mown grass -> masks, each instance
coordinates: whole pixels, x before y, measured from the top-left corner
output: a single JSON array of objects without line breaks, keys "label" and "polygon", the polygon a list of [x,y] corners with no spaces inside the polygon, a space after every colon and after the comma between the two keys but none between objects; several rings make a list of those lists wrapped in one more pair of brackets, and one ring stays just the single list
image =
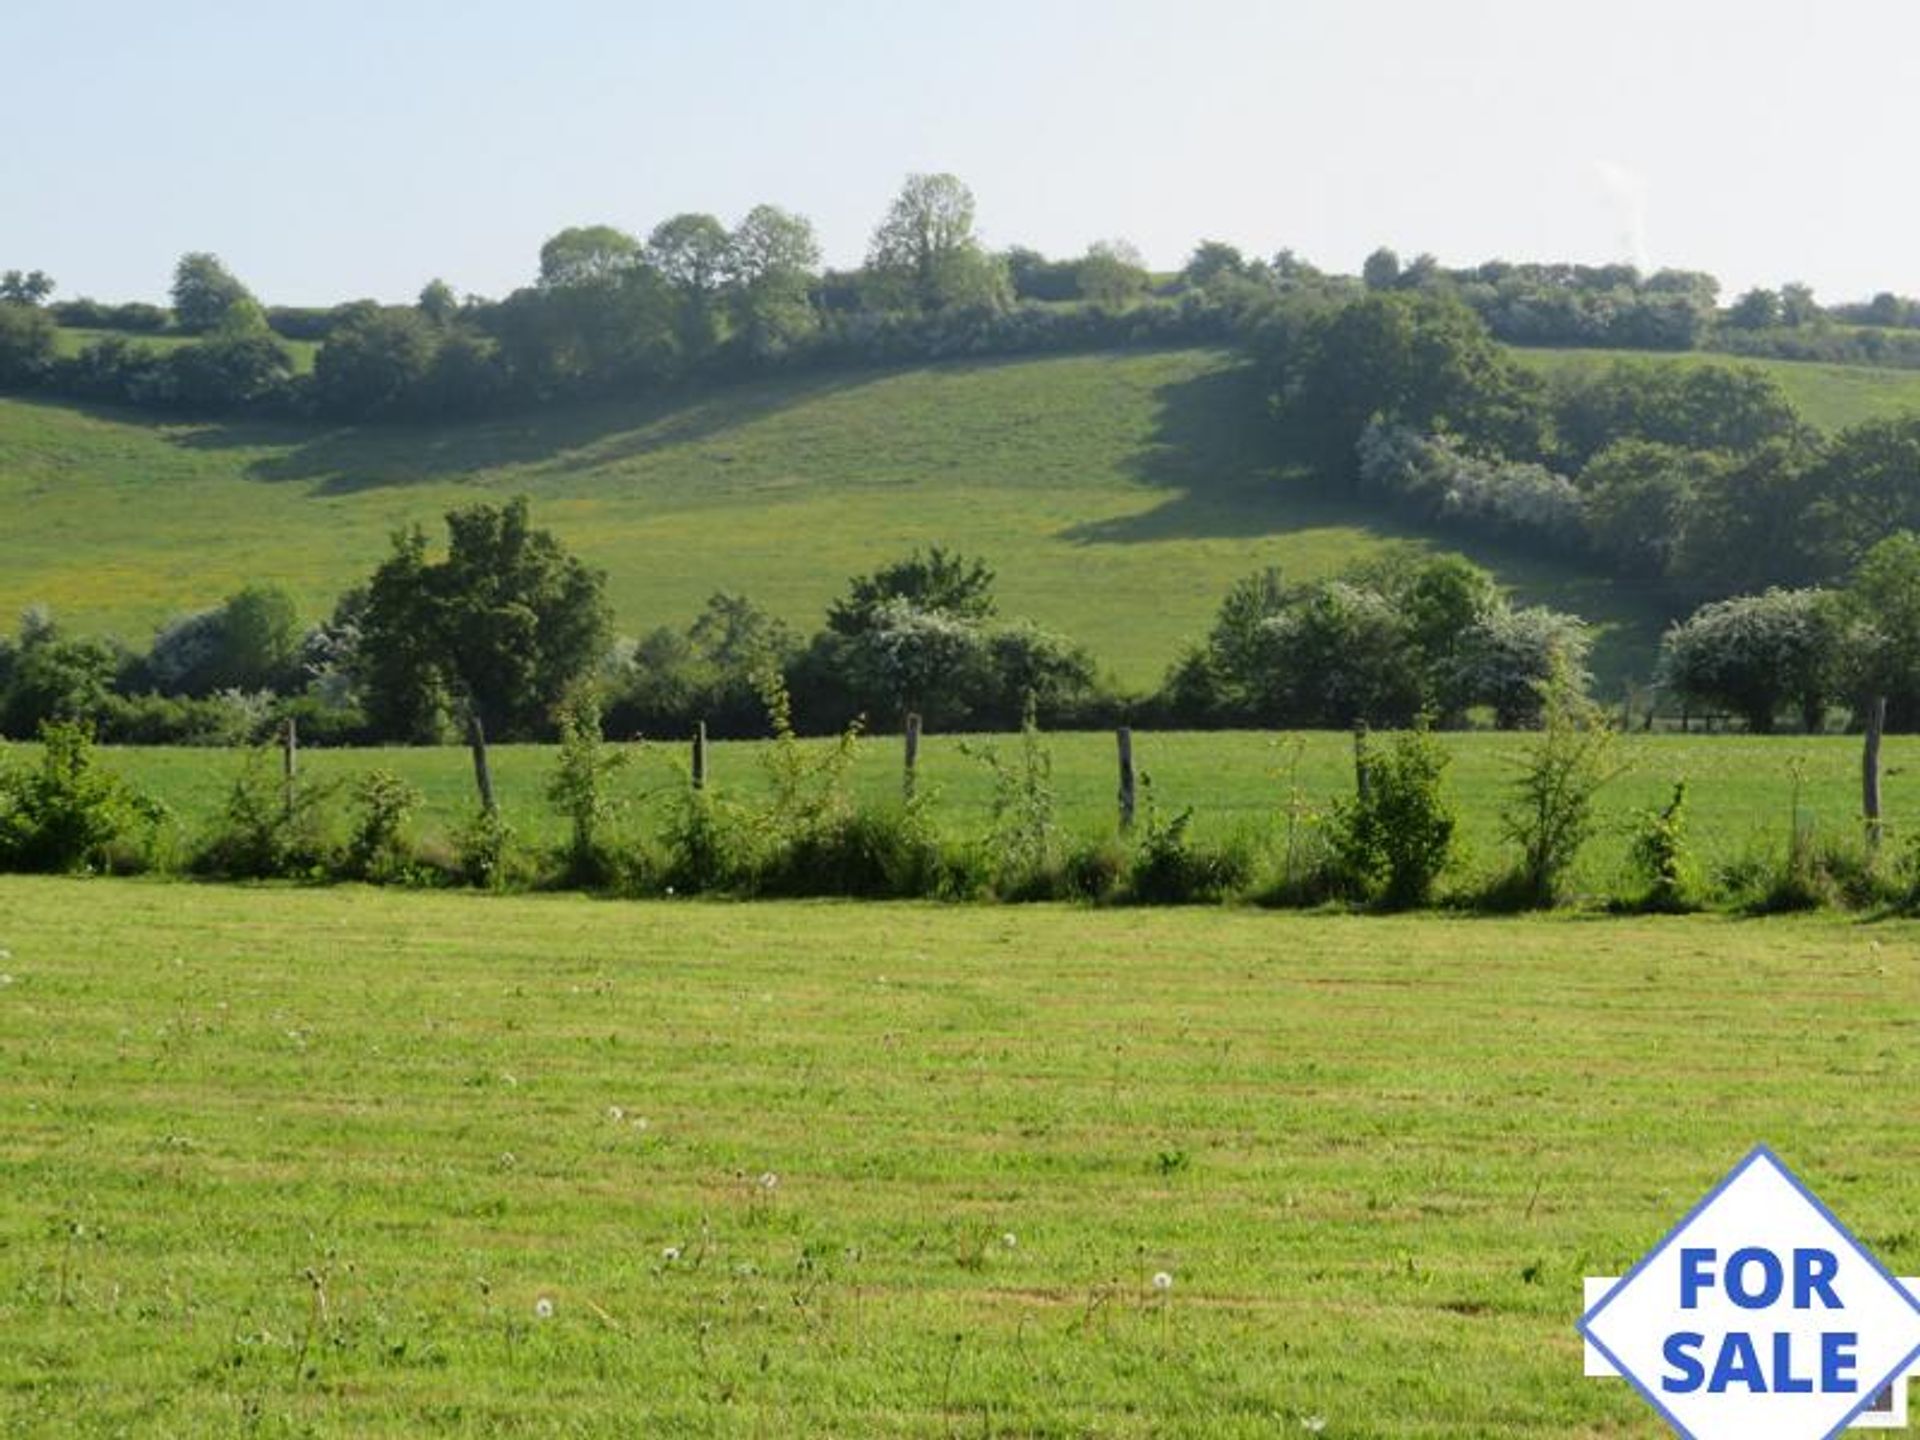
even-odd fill
[{"label": "mown grass", "polygon": [[1774,1144],[1898,1274],[1920,1268],[1910,1133],[1920,975],[1915,927],[1817,920],[1493,921],[827,904],[709,905],[0,878],[0,1157],[0,1430],[25,1434],[1263,1435],[1466,1437],[1664,1434],[1623,1383],[1582,1380],[1575,1322],[1584,1274],[1618,1274],[1758,1139]]},{"label": "mown grass", "polygon": [[[250,580],[283,583],[315,619],[385,555],[391,530],[417,521],[439,534],[441,513],[458,504],[526,492],[538,519],[608,574],[620,630],[686,624],[717,588],[741,591],[808,631],[851,575],[935,542],[985,556],[998,569],[1001,607],[1079,637],[1130,686],[1155,684],[1184,642],[1203,632],[1228,585],[1269,563],[1300,580],[1332,573],[1399,539],[1450,550],[1461,540],[1426,535],[1356,499],[1331,498],[1302,476],[1281,474],[1255,377],[1220,351],[1078,356],[763,381],[676,400],[588,405],[469,425],[333,427],[289,423],[165,424],[137,414],[11,400],[0,409],[0,615],[43,600],[83,631],[112,630],[141,646],[170,614],[213,603]],[[1576,610],[1610,627],[1599,661],[1604,674],[1646,672],[1662,618],[1643,593],[1506,548],[1463,544],[1526,598]]]},{"label": "mown grass", "polygon": [[[1630,890],[1625,857],[1640,814],[1666,802],[1677,779],[1689,781],[1687,841],[1706,871],[1785,851],[1797,803],[1818,838],[1850,842],[1858,837],[1860,743],[1856,737],[1629,734],[1617,742],[1622,773],[1598,795],[1598,830],[1575,875],[1576,888],[1596,897]],[[1136,762],[1164,815],[1193,806],[1195,835],[1214,841],[1242,838],[1270,852],[1284,845],[1290,809],[1299,821],[1353,792],[1352,740],[1341,733],[1137,733]],[[1512,858],[1501,820],[1529,735],[1471,732],[1440,737],[1451,762],[1445,786],[1459,808],[1461,853],[1452,878],[1492,875]],[[468,753],[450,748],[309,749],[300,756],[305,776],[339,786],[376,767],[396,772],[425,796],[415,831],[424,840],[443,842],[466,822],[476,807]],[[241,754],[203,749],[103,748],[101,761],[169,805],[178,844],[184,849],[213,826],[245,761]],[[1075,733],[1047,737],[1059,816],[1064,830],[1084,838],[1114,833],[1118,761],[1111,734]],[[989,738],[928,735],[921,750],[920,784],[936,826],[951,838],[984,838],[991,824],[992,782],[984,762],[962,751]],[[493,746],[492,765],[504,815],[524,843],[558,848],[566,823],[544,798],[556,753],[549,745]],[[615,833],[656,836],[687,779],[687,746],[676,738],[630,746],[636,760],[611,785],[625,811]],[[1886,740],[1884,794],[1891,856],[1920,832],[1920,737],[1898,736]],[[859,743],[849,781],[854,795],[875,802],[899,795],[902,747],[898,737],[869,736]],[[769,785],[758,742],[715,743],[709,765],[716,794],[763,798]],[[1017,736],[995,742],[1010,761],[1017,755]]]}]

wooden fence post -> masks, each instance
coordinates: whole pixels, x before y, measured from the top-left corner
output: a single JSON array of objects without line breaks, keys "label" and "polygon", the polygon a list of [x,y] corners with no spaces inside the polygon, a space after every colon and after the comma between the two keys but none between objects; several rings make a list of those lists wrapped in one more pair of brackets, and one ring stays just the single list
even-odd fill
[{"label": "wooden fence post", "polygon": [[905,720],[903,788],[906,798],[911,800],[915,793],[917,764],[922,725],[921,716],[916,712],[908,712]]},{"label": "wooden fence post", "polygon": [[1868,848],[1877,851],[1882,840],[1881,785],[1880,753],[1887,708],[1887,698],[1882,694],[1868,700],[1862,763],[1863,810]]},{"label": "wooden fence post", "polygon": [[692,743],[691,777],[693,789],[701,790],[705,788],[708,770],[707,739],[707,728],[705,720],[696,723]]},{"label": "wooden fence post", "polygon": [[467,736],[472,755],[476,783],[483,811],[490,816],[498,812],[490,769],[484,726],[477,712],[470,711],[468,717]]},{"label": "wooden fence post", "polygon": [[1132,735],[1130,727],[1121,726],[1116,732],[1119,772],[1118,802],[1120,828],[1123,833],[1129,831],[1134,824],[1136,799],[1135,774],[1132,745]]},{"label": "wooden fence post", "polygon": [[295,812],[297,769],[297,729],[295,719],[291,715],[285,720],[282,739],[283,745],[283,809],[285,817],[290,821]]}]

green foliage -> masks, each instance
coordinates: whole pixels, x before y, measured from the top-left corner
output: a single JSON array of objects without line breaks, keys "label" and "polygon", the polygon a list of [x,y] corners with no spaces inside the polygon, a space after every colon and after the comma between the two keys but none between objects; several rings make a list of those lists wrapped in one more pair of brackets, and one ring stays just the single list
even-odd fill
[{"label": "green foliage", "polygon": [[1336,803],[1330,828],[1330,846],[1342,871],[1353,878],[1360,893],[1391,909],[1414,908],[1430,902],[1436,881],[1451,860],[1457,823],[1456,808],[1445,793],[1444,780],[1450,757],[1425,726],[1394,735],[1384,747],[1361,744],[1356,755],[1357,793],[1353,801]]},{"label": "green foliage", "polygon": [[1856,697],[1885,696],[1912,714],[1920,697],[1920,534],[1903,530],[1886,538],[1868,551],[1835,601],[1832,613],[1840,635],[1838,666],[1845,692]]},{"label": "green foliage", "polygon": [[708,791],[689,784],[679,791],[665,825],[661,885],[668,895],[689,895],[744,890],[752,886],[761,865],[756,832],[748,817],[736,807],[718,799]]},{"label": "green foliage", "polygon": [[1804,729],[1818,731],[1822,714],[1839,678],[1836,667],[1838,641],[1832,597],[1822,590],[1770,590],[1763,594],[1707,604],[1668,632],[1663,643],[1662,674],[1682,700],[1702,709],[1724,707],[1741,716],[1754,733],[1769,733],[1783,704],[1796,705]]},{"label": "green foliage", "polygon": [[1423,433],[1445,426],[1471,441],[1524,453],[1537,447],[1538,418],[1532,378],[1509,359],[1472,312],[1453,299],[1376,293],[1307,317],[1298,337],[1279,347],[1269,360],[1283,417],[1328,475],[1353,476],[1357,443],[1368,424],[1377,419]]},{"label": "green foliage", "polygon": [[52,372],[56,353],[56,325],[42,310],[21,304],[0,302],[0,391],[30,388],[40,383]]},{"label": "green foliage", "polygon": [[342,870],[347,877],[373,883],[391,883],[408,878],[414,870],[412,850],[407,837],[408,824],[423,800],[419,790],[389,770],[379,769],[365,773],[353,786],[351,797],[351,826],[342,857]]},{"label": "green foliage", "polygon": [[983,560],[935,546],[850,580],[846,594],[828,609],[828,626],[837,633],[852,636],[873,628],[883,607],[892,602],[903,602],[916,611],[945,615],[963,621],[984,621],[996,613],[992,591],[995,573]]},{"label": "green foliage", "polygon": [[520,876],[515,832],[498,810],[481,807],[474,811],[454,840],[455,870],[464,883],[479,889],[502,890],[511,887]]},{"label": "green foliage", "polygon": [[566,817],[571,831],[565,860],[568,880],[576,884],[603,884],[613,871],[605,833],[621,812],[621,801],[610,792],[610,783],[631,763],[631,752],[611,749],[603,739],[599,704],[583,692],[570,698],[560,710],[560,748],[547,791],[548,801]]},{"label": "green foliage", "polygon": [[992,776],[991,822],[987,842],[988,863],[994,892],[1003,898],[1017,900],[1056,898],[1061,888],[1060,866],[1062,846],[1052,774],[1052,757],[1030,701],[1023,718],[1017,759],[1008,761],[993,742],[962,742],[962,752],[980,759]]},{"label": "green foliage", "polygon": [[216,256],[205,252],[193,252],[182,256],[175,268],[171,292],[172,306],[176,325],[187,334],[200,334],[220,328],[235,307],[252,300],[250,293]]},{"label": "green foliage", "polygon": [[1235,844],[1213,845],[1199,840],[1190,833],[1194,813],[1190,805],[1169,817],[1160,812],[1149,775],[1140,776],[1143,824],[1125,873],[1124,896],[1130,903],[1150,905],[1180,905],[1214,901],[1244,888],[1252,873],[1252,862],[1244,847]]},{"label": "green foliage", "polygon": [[999,308],[1008,302],[1012,288],[1003,261],[985,254],[974,234],[974,198],[967,186],[951,174],[915,174],[908,177],[870,241],[866,268],[870,296],[886,305],[913,305],[927,311],[966,307]]},{"label": "green foliage", "polygon": [[289,786],[277,754],[269,749],[248,750],[229,791],[224,810],[200,844],[190,864],[198,872],[239,879],[282,878],[320,880],[331,874],[336,860],[330,840],[331,808],[339,786],[298,775]]},{"label": "green foliage", "polygon": [[1633,902],[1635,908],[1660,913],[1680,913],[1697,907],[1697,878],[1687,836],[1687,783],[1679,779],[1665,805],[1639,811],[1629,850],[1629,866],[1645,888]]},{"label": "green foliage", "polygon": [[144,830],[149,836],[165,817],[164,809],[96,762],[88,728],[74,723],[50,722],[40,728],[41,749],[36,766],[0,763],[0,870],[58,872],[105,868],[116,845]]},{"label": "green foliage", "polygon": [[1226,594],[1204,648],[1189,652],[1164,681],[1155,709],[1181,724],[1236,722],[1343,729],[1355,721],[1402,727],[1423,711],[1457,724],[1473,706],[1490,705],[1501,725],[1529,724],[1538,711],[1538,685],[1558,666],[1581,678],[1589,643],[1585,628],[1576,618],[1537,607],[1513,609],[1499,593],[1490,574],[1456,556],[1428,557],[1392,550],[1338,578],[1289,588],[1272,567],[1244,578]]},{"label": "green foliage", "polygon": [[1550,907],[1562,900],[1566,880],[1581,850],[1595,831],[1594,803],[1600,790],[1621,772],[1614,754],[1614,734],[1604,713],[1581,693],[1573,679],[1563,672],[1549,680],[1543,690],[1541,731],[1525,746],[1502,823],[1505,835],[1522,850],[1518,865],[1499,889],[1515,903],[1536,907]]},{"label": "green foliage", "polygon": [[482,719],[489,739],[500,740],[534,731],[601,658],[609,626],[603,575],[581,563],[548,531],[530,526],[527,500],[521,496],[503,505],[478,504],[448,513],[449,551],[443,560],[427,560],[424,535],[417,529],[395,535],[393,553],[370,580],[356,658],[371,715],[415,723],[432,714],[439,692],[455,696]]}]

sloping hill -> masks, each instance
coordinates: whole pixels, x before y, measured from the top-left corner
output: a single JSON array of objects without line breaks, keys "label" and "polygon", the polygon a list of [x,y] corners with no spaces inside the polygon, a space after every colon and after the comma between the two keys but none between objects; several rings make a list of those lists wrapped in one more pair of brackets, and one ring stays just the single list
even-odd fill
[{"label": "sloping hill", "polygon": [[[1660,621],[1645,599],[1611,582],[1482,544],[1422,535],[1362,504],[1329,499],[1276,470],[1250,375],[1219,351],[1072,356],[758,382],[671,403],[601,404],[464,426],[332,428],[297,424],[157,424],[139,415],[19,401],[0,405],[0,616],[44,600],[71,624],[141,642],[172,612],[212,603],[249,578],[284,582],[315,617],[384,554],[390,531],[471,499],[529,493],[538,517],[608,572],[621,630],[685,622],[715,588],[737,589],[808,628],[850,574],[933,541],[986,555],[998,569],[1003,607],[1079,636],[1127,683],[1155,681],[1184,639],[1202,630],[1226,585],[1255,566],[1277,563],[1293,578],[1326,574],[1399,538],[1466,550],[1526,596],[1576,610],[1611,627],[1600,658],[1603,675],[1644,667]],[[1784,377],[1833,367],[1774,366]],[[1796,397],[1815,407],[1827,382]],[[1900,374],[1919,400],[1920,377]]]}]

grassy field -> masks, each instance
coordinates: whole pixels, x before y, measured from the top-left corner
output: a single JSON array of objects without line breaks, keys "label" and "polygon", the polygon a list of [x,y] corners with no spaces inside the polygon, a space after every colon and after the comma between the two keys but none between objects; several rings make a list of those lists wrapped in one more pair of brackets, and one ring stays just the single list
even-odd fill
[{"label": "grassy field", "polygon": [[1754,367],[1769,375],[1810,422],[1824,429],[1837,429],[1869,419],[1887,418],[1920,410],[1920,370],[1747,358],[1709,352],[1635,352],[1582,349],[1548,349],[1514,348],[1510,353],[1545,374],[1587,371],[1625,359],[1691,366],[1711,364]]},{"label": "grassy field", "polygon": [[[607,572],[621,630],[686,623],[715,588],[735,588],[809,630],[849,576],[930,542],[985,555],[999,570],[1002,607],[1082,638],[1126,685],[1151,686],[1185,641],[1202,631],[1231,581],[1267,563],[1300,580],[1331,573],[1396,541],[1466,550],[1527,599],[1574,610],[1604,626],[1595,666],[1605,685],[1648,673],[1664,616],[1641,589],[1485,543],[1424,534],[1366,504],[1327,496],[1299,477],[1279,474],[1253,376],[1219,351],[1082,355],[756,382],[683,400],[598,404],[462,426],[327,427],[293,423],[163,424],[139,414],[0,400],[0,615],[42,601],[83,631],[114,631],[136,645],[179,610],[212,604],[250,579],[284,583],[315,619],[382,558],[391,531],[477,499],[530,494],[538,518]],[[1920,405],[1920,372],[1776,363],[1766,364],[1815,423],[1830,425]],[[1609,353],[1524,351],[1528,361],[1546,368],[1608,363]]]},{"label": "grassy field", "polygon": [[[193,342],[198,337],[173,333],[151,334],[102,330],[79,327],[60,327],[56,333],[57,353],[63,356],[76,355],[88,346],[108,338],[121,339],[136,347],[165,351]],[[310,373],[319,347],[317,342],[274,336],[289,353],[296,373]]]},{"label": "grassy field", "polygon": [[63,1435],[695,1434],[1547,1437],[1665,1433],[1623,1383],[1582,1380],[1575,1322],[1584,1274],[1618,1274],[1757,1140],[1773,1144],[1898,1274],[1920,1269],[1911,1132],[1920,931],[1834,922],[1345,920],[1248,913],[670,904],[0,878],[0,1330],[0,1432]]},{"label": "grassy field", "polygon": [[[1577,882],[1596,895],[1620,888],[1636,813],[1665,802],[1676,779],[1689,781],[1688,842],[1708,869],[1784,848],[1799,784],[1799,805],[1822,836],[1851,840],[1859,831],[1859,741],[1851,737],[1634,735],[1618,743],[1624,771],[1599,797],[1600,832],[1583,857]],[[1136,736],[1136,761],[1163,813],[1194,806],[1196,834],[1216,841],[1243,835],[1262,847],[1280,844],[1292,787],[1316,810],[1352,790],[1352,740],[1342,733],[1142,733]],[[1465,732],[1440,737],[1452,760],[1447,783],[1461,810],[1461,876],[1490,873],[1510,858],[1500,818],[1527,736]],[[301,760],[308,777],[340,785],[375,767],[396,771],[425,795],[418,831],[429,840],[457,831],[475,807],[468,752],[449,749],[307,750]],[[239,753],[192,749],[103,749],[103,761],[172,808],[178,842],[188,846],[214,822],[245,762]],[[1055,793],[1063,827],[1084,837],[1110,833],[1115,825],[1116,759],[1110,734],[1076,733],[1049,737]],[[952,837],[981,837],[988,831],[992,798],[991,774],[980,759],[961,750],[982,742],[935,734],[924,741],[920,774],[939,826]],[[532,845],[559,845],[565,823],[544,799],[555,751],[545,746],[499,746],[491,754],[503,811],[519,835]],[[634,762],[616,781],[628,831],[658,832],[672,798],[685,785],[686,747],[676,742],[633,746]],[[1885,744],[1884,810],[1896,845],[1920,830],[1920,737],[1898,736]],[[855,794],[877,801],[899,794],[901,742],[881,736],[861,741],[850,781]],[[751,799],[765,793],[767,778],[753,742],[715,744],[710,764],[717,793]],[[1019,741],[1003,737],[997,742],[1010,760]]]},{"label": "grassy field", "polygon": [[[290,424],[163,425],[130,414],[0,401],[0,505],[14,522],[0,529],[0,615],[43,600],[84,630],[113,630],[140,644],[173,612],[212,603],[250,579],[285,583],[314,617],[383,558],[391,530],[477,499],[530,494],[538,518],[608,573],[621,630],[686,623],[716,588],[736,588],[810,630],[849,576],[932,542],[984,555],[997,567],[1002,611],[1032,617],[1082,639],[1129,684],[1154,684],[1183,642],[1203,630],[1231,581],[1267,563],[1301,579],[1327,574],[1418,532],[1278,474],[1251,376],[1217,351],[1082,356],[757,382],[681,402],[596,405],[468,426],[337,428]],[[1644,669],[1660,620],[1632,590],[1492,546],[1465,547],[1520,592],[1614,624],[1601,669]]]}]

